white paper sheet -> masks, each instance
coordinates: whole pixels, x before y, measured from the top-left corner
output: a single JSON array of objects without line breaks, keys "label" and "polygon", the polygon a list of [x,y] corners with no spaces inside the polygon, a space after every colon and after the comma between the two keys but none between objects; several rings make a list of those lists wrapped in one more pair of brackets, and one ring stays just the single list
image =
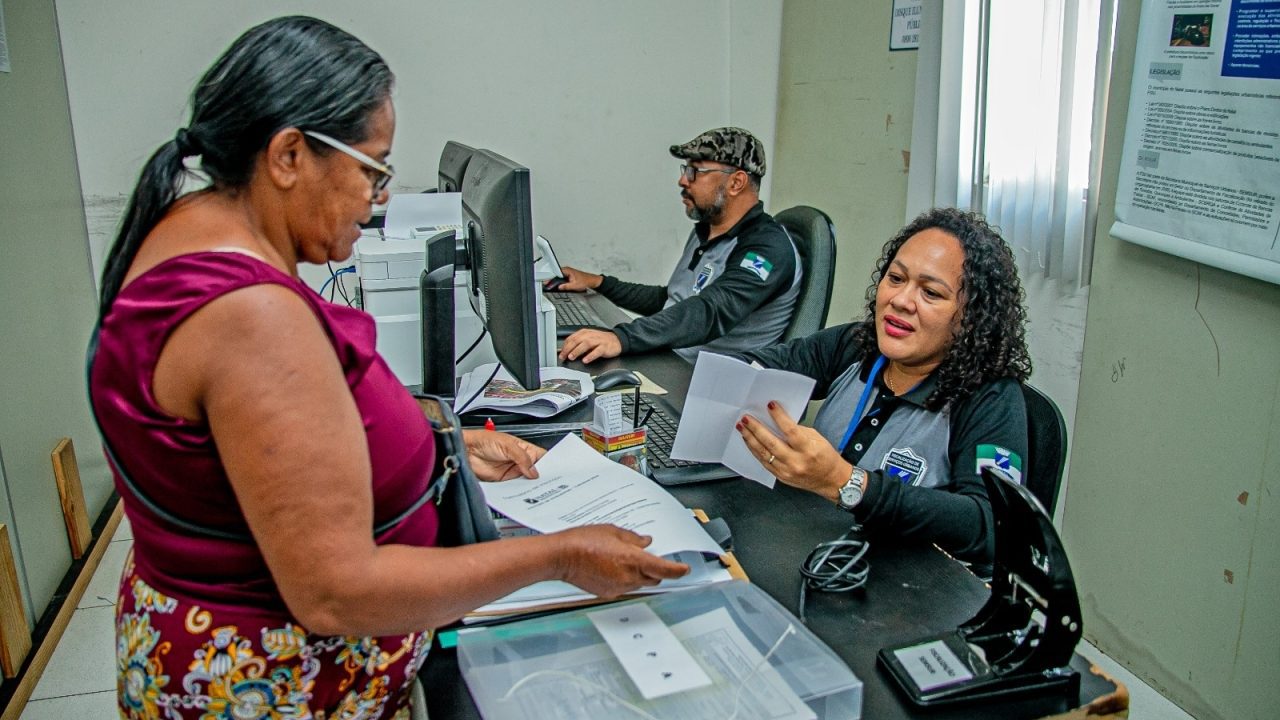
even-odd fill
[{"label": "white paper sheet", "polygon": [[643,697],[648,700],[711,685],[711,679],[670,629],[647,604],[633,603],[612,606],[586,614]]},{"label": "white paper sheet", "polygon": [[775,432],[780,432],[769,416],[767,405],[770,400],[778,401],[791,418],[802,416],[815,384],[812,378],[787,371],[754,367],[734,358],[702,351],[697,359],[671,454],[676,459],[706,462],[719,462],[741,475],[772,488],[775,479],[771,472],[752,456],[735,427],[737,421],[745,414],[750,414]]},{"label": "white paper sheet", "polygon": [[895,655],[922,692],[973,679],[973,675],[963,661],[942,641],[938,640],[921,645],[896,650]]},{"label": "white paper sheet", "polygon": [[403,193],[392,196],[387,207],[383,232],[385,237],[391,239],[409,239],[420,238],[424,240],[435,234],[431,229],[462,229],[461,193]]},{"label": "white paper sheet", "polygon": [[601,455],[572,433],[560,441],[536,464],[540,477],[536,480],[518,479],[504,482],[480,483],[491,508],[529,528],[545,533],[591,524],[610,524],[652,537],[648,552],[661,556],[688,550],[720,555],[723,551],[698,522],[672,495],[648,478]]}]

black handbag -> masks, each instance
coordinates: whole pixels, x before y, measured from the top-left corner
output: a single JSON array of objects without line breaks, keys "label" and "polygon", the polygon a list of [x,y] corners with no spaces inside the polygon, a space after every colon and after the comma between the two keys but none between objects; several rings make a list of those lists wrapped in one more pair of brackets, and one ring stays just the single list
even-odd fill
[{"label": "black handbag", "polygon": [[459,546],[498,539],[499,534],[476,477],[468,464],[460,423],[448,404],[440,398],[432,395],[415,395],[432,427],[436,443],[436,467],[433,485],[441,484],[438,506],[439,529],[437,544],[441,546]]},{"label": "black handbag", "polygon": [[[499,535],[476,478],[468,463],[460,424],[449,406],[436,396],[416,396],[431,425],[435,442],[436,458],[431,482],[423,494],[397,515],[374,526],[371,533],[376,537],[393,528],[434,498],[437,504],[439,528],[437,544],[443,546],[456,546],[497,539]],[[90,395],[90,410],[109,461],[130,494],[153,513],[173,525],[199,536],[250,543],[255,542],[249,532],[210,527],[179,516],[163,507],[141,489],[128,474],[103,431]],[[86,384],[91,387],[92,369],[97,350],[100,326],[94,328],[87,351],[86,362]]]}]

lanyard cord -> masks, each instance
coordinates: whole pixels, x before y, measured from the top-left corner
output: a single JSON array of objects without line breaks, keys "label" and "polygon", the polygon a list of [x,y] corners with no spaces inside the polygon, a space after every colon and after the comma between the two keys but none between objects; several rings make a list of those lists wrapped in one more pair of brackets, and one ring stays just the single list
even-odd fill
[{"label": "lanyard cord", "polygon": [[872,366],[855,410],[838,448],[838,452],[842,455],[863,415],[875,379],[885,364],[885,358],[882,354],[876,360]]}]

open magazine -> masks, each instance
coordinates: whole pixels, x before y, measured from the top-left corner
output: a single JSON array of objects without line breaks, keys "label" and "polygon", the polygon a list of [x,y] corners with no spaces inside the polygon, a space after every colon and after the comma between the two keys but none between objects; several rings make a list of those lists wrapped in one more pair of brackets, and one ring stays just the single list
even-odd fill
[{"label": "open magazine", "polygon": [[540,387],[534,390],[526,390],[503,368],[494,363],[488,363],[477,367],[462,376],[455,400],[455,412],[459,413],[487,409],[523,414],[538,417],[549,417],[587,399],[595,390],[588,373],[561,367],[543,367],[540,371],[542,381]]}]

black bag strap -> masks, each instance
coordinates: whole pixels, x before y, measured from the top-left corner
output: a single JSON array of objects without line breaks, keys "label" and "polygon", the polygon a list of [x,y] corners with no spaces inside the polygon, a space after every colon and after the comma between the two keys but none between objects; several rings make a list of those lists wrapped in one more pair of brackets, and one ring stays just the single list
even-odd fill
[{"label": "black bag strap", "polygon": [[[248,543],[254,542],[249,532],[238,532],[207,526],[181,517],[163,507],[141,489],[128,474],[104,432],[92,398],[92,369],[97,353],[101,323],[94,326],[86,355],[86,385],[89,395],[89,407],[108,459],[128,492],[150,511],[168,523],[199,536]],[[434,498],[438,503],[450,479],[465,460],[459,460],[459,451],[465,459],[465,448],[461,443],[460,433],[445,433],[432,419],[431,423],[436,442],[437,463],[443,467],[441,474],[432,481],[422,495],[396,516],[376,525],[372,530],[375,537],[393,528]]]}]

